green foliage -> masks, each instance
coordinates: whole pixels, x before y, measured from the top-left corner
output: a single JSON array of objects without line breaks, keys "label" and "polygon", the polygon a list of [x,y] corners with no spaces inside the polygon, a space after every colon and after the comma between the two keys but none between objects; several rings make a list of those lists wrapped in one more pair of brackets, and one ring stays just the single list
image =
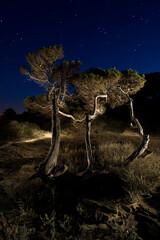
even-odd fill
[{"label": "green foliage", "polygon": [[39,94],[36,99],[36,101],[38,104],[42,104],[42,105],[47,102],[47,98],[46,94]]},{"label": "green foliage", "polygon": [[32,105],[35,101],[35,97],[33,96],[28,96],[28,97],[24,99],[24,104],[25,108],[29,110],[34,108],[32,106]]},{"label": "green foliage", "polygon": [[121,77],[121,73],[118,69],[117,71],[116,68],[113,68],[106,70],[99,68],[93,68],[89,69],[89,71],[83,71],[80,76],[83,79],[91,79],[100,80],[98,79],[102,80],[108,78],[112,78],[116,77],[120,78]]},{"label": "green foliage", "polygon": [[119,83],[121,87],[122,86],[123,86],[122,88],[126,91],[130,90],[132,95],[137,93],[137,91],[139,91],[143,86],[144,88],[145,80],[145,76],[144,74],[140,75],[137,73],[138,72],[129,68],[128,70],[122,72],[122,77]]},{"label": "green foliage", "polygon": [[[60,107],[64,110],[65,109],[69,114],[69,105],[65,105],[64,100],[68,99],[69,102],[74,102],[80,99],[82,104],[80,104],[80,108],[76,105],[77,109],[81,110],[81,106],[83,106],[83,112],[92,112],[94,105],[94,100],[95,96],[100,95],[107,95],[107,104],[112,108],[126,104],[128,100],[127,96],[120,91],[119,88],[120,86],[124,91],[128,91],[131,95],[135,94],[144,86],[145,80],[145,76],[143,75],[140,76],[136,71],[129,68],[128,70],[121,72],[114,67],[107,70],[99,68],[91,68],[87,71],[84,71],[80,74],[76,74],[79,70],[81,63],[80,61],[64,61],[57,66],[57,61],[63,57],[63,50],[61,46],[54,45],[50,47],[44,47],[39,49],[34,53],[29,53],[26,59],[29,64],[29,68],[28,72],[22,65],[21,70],[24,74],[29,76],[32,80],[45,87],[48,92],[53,86],[58,89]],[[33,102],[40,104],[48,105],[44,95],[39,95],[36,100],[34,97],[30,97],[26,98],[24,102],[27,109],[34,111],[38,111],[38,107],[33,106]],[[104,105],[103,101],[98,100],[100,105]],[[72,107],[72,114],[74,112]],[[50,94],[49,97],[53,97]]]},{"label": "green foliage", "polygon": [[41,85],[45,88],[47,92],[54,86],[55,88],[59,89],[59,95],[61,95],[65,94],[65,84],[67,84],[72,76],[73,75],[78,71],[81,65],[81,61],[64,61],[58,65],[57,64],[57,60],[59,60],[64,57],[63,56],[63,50],[62,46],[55,45],[53,46],[47,47],[43,47],[39,49],[34,53],[29,53],[26,58],[26,62],[27,61],[29,66],[27,71],[26,66],[21,66],[20,69],[21,73],[27,75],[32,80]]},{"label": "green foliage", "polygon": [[125,94],[120,91],[120,87],[131,95],[136,94],[144,85],[145,81],[145,77],[144,75],[140,75],[135,71],[131,69],[121,72],[115,68],[113,68],[106,70],[101,69],[97,68],[92,68],[88,71],[83,71],[79,76],[79,80],[74,82],[78,95],[78,96],[84,103],[84,109],[88,111],[92,111],[94,106],[94,100],[95,96],[100,95],[106,95],[107,93],[107,105],[108,105],[112,108],[123,105],[127,103],[129,99],[128,98]]},{"label": "green foliage", "polygon": [[115,67],[110,69],[109,69],[104,72],[106,72],[106,76],[109,78],[113,78],[116,77],[120,78],[121,77],[121,73],[118,69],[117,71]]},{"label": "green foliage", "polygon": [[85,80],[90,80],[90,81],[94,79],[95,80],[102,80],[103,78],[104,77],[97,74],[92,73],[84,71],[84,73],[83,71],[80,75],[80,79],[81,78]]}]

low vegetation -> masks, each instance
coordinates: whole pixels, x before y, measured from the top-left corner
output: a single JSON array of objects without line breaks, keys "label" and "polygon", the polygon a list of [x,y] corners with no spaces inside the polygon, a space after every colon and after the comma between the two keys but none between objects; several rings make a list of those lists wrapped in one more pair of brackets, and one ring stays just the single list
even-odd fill
[{"label": "low vegetation", "polygon": [[40,133],[40,128],[34,123],[27,122],[21,123],[17,121],[13,120],[1,126],[1,130],[0,141],[18,140],[34,138],[38,133],[39,131]]},{"label": "low vegetation", "polygon": [[[1,170],[1,176],[0,189],[1,193],[0,208],[0,239],[25,240],[72,239],[82,240],[89,239],[147,239],[147,235],[149,234],[150,239],[158,239],[159,230],[158,215],[159,208],[158,203],[160,199],[159,193],[160,179],[159,149],[157,147],[160,139],[156,138],[151,139],[150,148],[151,154],[142,157],[133,161],[127,169],[123,165],[125,160],[136,147],[139,143],[139,137],[133,133],[128,131],[128,135],[108,132],[103,133],[103,131],[100,133],[105,143],[102,143],[98,137],[99,132],[92,136],[93,140],[92,143],[94,163],[98,171],[92,174],[82,178],[76,175],[86,167],[85,143],[83,136],[62,136],[59,159],[60,164],[67,163],[69,167],[68,172],[62,176],[57,178],[53,184],[51,189],[45,186],[40,179],[29,181],[30,176],[34,173],[34,168],[44,157],[48,151],[48,144],[50,140],[41,140],[37,142],[29,143],[17,143],[4,146],[0,148]],[[154,230],[145,230],[147,225],[151,224]],[[95,127],[92,131],[96,132]]]}]

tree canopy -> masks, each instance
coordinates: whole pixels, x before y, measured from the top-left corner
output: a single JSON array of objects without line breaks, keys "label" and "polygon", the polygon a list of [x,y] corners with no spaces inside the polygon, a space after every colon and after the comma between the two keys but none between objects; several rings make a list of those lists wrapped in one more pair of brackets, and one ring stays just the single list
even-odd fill
[{"label": "tree canopy", "polygon": [[93,109],[94,100],[95,96],[100,95],[107,94],[108,98],[107,103],[111,108],[116,108],[114,107],[120,106],[128,102],[128,98],[118,89],[121,88],[125,91],[129,91],[131,96],[132,95],[133,95],[143,87],[145,82],[145,77],[144,75],[140,75],[135,71],[131,69],[126,70],[121,72],[115,69],[116,68],[105,70],[98,68],[93,68],[88,71],[84,71],[79,75],[79,79],[74,80],[74,84],[76,88],[76,92],[77,96],[78,97],[82,100],[85,105],[85,108],[89,111]]},{"label": "tree canopy", "polygon": [[[81,62],[79,61],[65,61],[61,62],[58,66],[57,61],[62,59],[64,57],[63,53],[63,49],[61,46],[55,45],[53,46],[40,48],[34,53],[29,53],[26,58],[26,60],[28,63],[28,70],[26,66],[21,66],[20,69],[21,72],[26,75],[32,80],[41,85],[45,88],[48,93],[50,93],[50,90],[56,89],[61,101],[64,97],[64,96],[68,91],[68,84],[72,75],[76,73],[79,69]],[[47,96],[50,97],[50,95]]]},{"label": "tree canopy", "polygon": [[[89,112],[93,110],[94,100],[95,96],[100,95],[107,94],[108,97],[107,104],[112,108],[126,104],[128,100],[127,96],[122,93],[119,88],[121,87],[124,91],[129,91],[131,96],[135,94],[144,86],[145,82],[145,78],[144,74],[140,75],[134,70],[130,69],[121,72],[115,68],[106,70],[98,68],[92,68],[89,70],[83,71],[82,73],[74,75],[70,81],[67,86],[68,90],[69,90],[71,82],[72,84],[72,91],[69,91],[68,92],[66,100],[64,106],[64,102],[60,107],[64,108],[65,105],[65,110],[69,113],[78,115],[78,114],[86,112],[90,111]],[[36,109],[34,104],[35,102],[42,105],[42,106],[46,106],[46,97],[44,94],[40,94],[37,98],[33,97],[27,97],[24,101],[26,108],[32,111],[38,111],[45,114],[45,108],[40,109]],[[103,101],[105,104],[104,99],[100,101],[99,107],[103,113],[104,107]],[[60,64],[59,69],[62,67]]]},{"label": "tree canopy", "polygon": [[[29,53],[26,59],[28,63],[28,69],[24,66],[20,67],[21,72],[37,83],[41,85],[46,89],[47,93],[46,95],[42,94],[37,97],[28,97],[25,101],[25,105],[35,111],[47,112],[51,112],[52,122],[52,137],[50,150],[47,157],[42,162],[37,169],[38,174],[41,172],[46,175],[54,173],[55,174],[60,143],[60,125],[59,114],[71,118],[76,122],[83,122],[85,119],[86,127],[86,142],[87,160],[88,164],[87,168],[92,170],[93,166],[92,151],[90,137],[91,127],[91,123],[98,114],[104,113],[105,109],[104,99],[111,108],[114,108],[130,101],[130,111],[132,111],[132,119],[141,131],[141,128],[143,130],[138,120],[134,116],[132,100],[129,96],[134,94],[144,86],[145,80],[145,75],[140,76],[137,72],[131,69],[121,72],[114,68],[112,69],[105,70],[98,68],[92,68],[79,74],[78,71],[82,63],[78,61],[64,61],[57,65],[57,60],[60,60],[63,56],[63,50],[61,46],[54,45],[56,46],[39,48],[36,53]],[[76,113],[76,117],[72,115],[69,111],[71,108],[69,108],[70,104],[75,107],[71,109]],[[149,138],[148,135],[144,140],[143,147],[145,143],[147,147]],[[79,111],[75,111],[79,105],[80,105]],[[66,171],[67,167],[66,166],[62,172]],[[64,109],[65,107],[65,112],[61,111]],[[140,134],[143,138],[143,133]],[[80,118],[81,114],[83,117]],[[135,154],[133,154],[134,159]]]}]

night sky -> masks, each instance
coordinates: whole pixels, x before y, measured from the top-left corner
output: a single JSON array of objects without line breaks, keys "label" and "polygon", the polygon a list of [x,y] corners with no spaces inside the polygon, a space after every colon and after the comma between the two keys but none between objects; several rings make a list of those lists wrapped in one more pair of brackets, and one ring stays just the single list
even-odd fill
[{"label": "night sky", "polygon": [[81,70],[93,67],[98,67],[106,69],[114,67],[120,71],[129,68],[136,70],[140,73],[160,72],[160,0],[143,1],[131,0],[25,0],[0,0],[0,114],[2,114],[6,108],[13,108],[18,113],[22,113],[25,109],[22,101],[28,96],[32,95],[36,96],[44,90],[33,82],[27,81],[25,76],[21,75],[19,71],[19,66],[25,64],[25,57],[30,52],[34,52],[39,48],[56,44],[62,45],[64,50],[65,60],[79,60],[83,63]]}]

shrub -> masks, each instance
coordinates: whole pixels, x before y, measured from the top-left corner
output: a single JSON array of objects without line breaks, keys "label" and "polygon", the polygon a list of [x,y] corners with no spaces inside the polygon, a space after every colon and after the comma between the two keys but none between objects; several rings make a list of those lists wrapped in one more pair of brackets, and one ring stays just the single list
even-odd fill
[{"label": "shrub", "polygon": [[21,123],[17,121],[11,121],[6,124],[6,126],[5,124],[1,130],[1,137],[0,135],[1,140],[13,140],[25,139],[29,138],[34,137],[36,132],[40,130],[40,129],[35,123],[31,123],[27,122]]}]

